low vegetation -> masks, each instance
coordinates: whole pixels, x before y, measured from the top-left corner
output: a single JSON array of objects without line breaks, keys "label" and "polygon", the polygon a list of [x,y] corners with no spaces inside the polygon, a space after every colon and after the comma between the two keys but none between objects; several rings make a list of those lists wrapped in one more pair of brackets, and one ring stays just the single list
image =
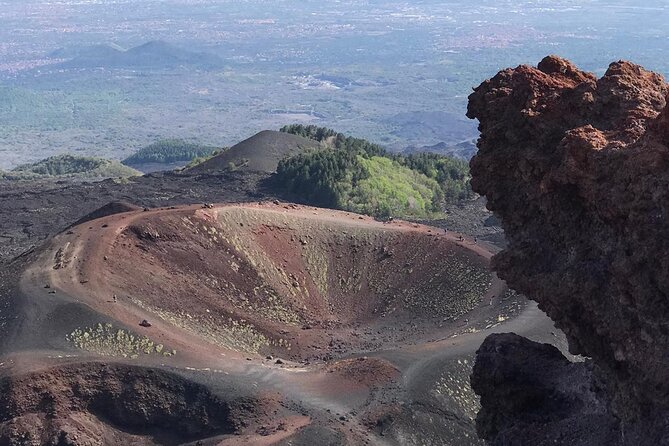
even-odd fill
[{"label": "low vegetation", "polygon": [[186,162],[201,158],[207,158],[213,155],[216,150],[216,147],[202,145],[178,139],[164,139],[156,142],[139,150],[134,154],[121,162],[126,165],[136,165],[148,163],[161,163]]},{"label": "low vegetation", "polygon": [[430,217],[440,211],[444,203],[472,197],[468,165],[463,161],[432,153],[418,153],[409,155],[393,154],[379,146],[363,139],[350,137],[326,128],[312,126],[292,125],[283,127],[281,131],[317,140],[323,144],[324,148],[307,152],[282,160],[279,164],[275,178],[277,185],[300,201],[313,205],[348,210],[380,217],[392,216]]},{"label": "low vegetation", "polygon": [[53,178],[68,178],[89,179],[112,178],[123,178],[141,175],[138,171],[122,164],[117,161],[100,158],[77,156],[75,155],[65,154],[55,156],[33,163],[19,166],[8,172],[0,172],[0,177],[8,179]]},{"label": "low vegetation", "polygon": [[284,347],[290,350],[290,345],[289,341],[282,339],[275,341],[267,337],[252,324],[244,320],[239,320],[228,317],[220,319],[211,315],[201,316],[194,315],[184,310],[174,311],[160,308],[138,299],[132,299],[133,303],[157,315],[162,319],[176,326],[196,334],[217,345],[236,351],[248,353],[258,353],[260,349],[272,345]]},{"label": "low vegetation", "polygon": [[137,336],[122,329],[115,329],[111,323],[104,324],[98,323],[95,327],[91,327],[75,330],[66,337],[77,348],[104,356],[124,357],[135,358],[142,354],[159,354],[165,356],[173,356],[177,352],[173,350],[168,350],[161,344],[156,344],[149,338],[145,336]]},{"label": "low vegetation", "polygon": [[352,190],[347,202],[344,207],[353,211],[360,213],[384,216],[399,215],[425,216],[439,211],[443,196],[438,183],[419,172],[406,167],[394,160],[379,156],[367,158],[358,155],[358,160],[367,175],[357,183],[356,188]]}]

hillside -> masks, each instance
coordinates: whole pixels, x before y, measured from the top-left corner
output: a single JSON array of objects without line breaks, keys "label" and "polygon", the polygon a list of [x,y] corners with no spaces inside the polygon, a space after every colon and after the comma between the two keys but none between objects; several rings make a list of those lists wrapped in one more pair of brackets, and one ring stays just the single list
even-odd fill
[{"label": "hillside", "polygon": [[52,53],[52,56],[66,57],[71,56],[69,60],[58,65],[65,68],[152,68],[156,69],[165,68],[173,68],[181,66],[194,66],[202,68],[213,68],[221,65],[222,61],[215,55],[187,50],[163,41],[151,41],[126,50],[116,45],[95,45],[78,49],[65,49]]},{"label": "hillside", "polygon": [[381,217],[393,216],[432,217],[441,210],[444,201],[458,201],[472,196],[467,165],[464,161],[430,153],[418,153],[409,155],[391,154],[378,145],[363,139],[347,136],[330,129],[313,126],[292,125],[282,128],[282,131],[310,137],[320,141],[324,148],[282,160],[279,164],[274,180],[277,187],[289,194],[291,198],[309,204],[353,211]]},{"label": "hillside", "polygon": [[77,156],[75,155],[65,154],[47,158],[34,163],[19,166],[8,172],[0,172],[0,178],[10,179],[53,178],[96,179],[140,176],[140,172],[117,161],[100,158]]},{"label": "hillside", "polygon": [[295,124],[282,127],[279,131],[318,141],[326,148],[344,150],[359,153],[363,153],[370,156],[379,155],[387,155],[387,151],[379,145],[370,142],[364,139],[346,135],[329,128],[312,125],[307,125]]},{"label": "hillside", "polygon": [[403,216],[426,217],[439,210],[439,206],[443,198],[439,185],[436,181],[391,159],[379,156],[366,158],[349,152],[325,149],[314,153],[308,153],[281,161],[275,180],[277,184],[293,195],[310,204],[348,210],[375,216]]},{"label": "hillside", "polygon": [[396,161],[382,157],[372,157],[368,159],[359,156],[359,160],[369,177],[360,180],[345,207],[354,211],[370,215],[379,214],[384,215],[425,216],[438,211],[442,198],[439,183],[417,171],[401,165]]},{"label": "hillside", "polygon": [[305,150],[319,148],[320,144],[316,141],[282,132],[265,130],[237,144],[229,149],[214,157],[188,169],[187,172],[200,173],[228,170],[243,169],[268,173],[275,172],[280,160],[304,152]]}]

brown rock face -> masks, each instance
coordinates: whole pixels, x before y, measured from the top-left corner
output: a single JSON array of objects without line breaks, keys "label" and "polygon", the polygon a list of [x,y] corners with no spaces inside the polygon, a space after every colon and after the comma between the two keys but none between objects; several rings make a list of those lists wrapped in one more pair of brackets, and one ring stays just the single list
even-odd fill
[{"label": "brown rock face", "polygon": [[[479,152],[471,162],[474,189],[488,198],[488,207],[500,216],[510,245],[493,260],[493,266],[510,286],[536,300],[542,308],[568,336],[571,351],[592,358],[592,384],[608,407],[607,412],[620,421],[619,444],[669,444],[669,435],[669,410],[669,170],[669,108],[666,101],[669,87],[662,77],[628,62],[613,62],[602,79],[581,71],[568,61],[550,56],[535,68],[527,66],[504,70],[475,89],[469,100],[468,116],[480,120]],[[481,370],[472,377],[476,388],[485,389],[486,372]],[[493,443],[505,428],[499,425],[484,435]],[[636,431],[638,436],[624,434]]]}]

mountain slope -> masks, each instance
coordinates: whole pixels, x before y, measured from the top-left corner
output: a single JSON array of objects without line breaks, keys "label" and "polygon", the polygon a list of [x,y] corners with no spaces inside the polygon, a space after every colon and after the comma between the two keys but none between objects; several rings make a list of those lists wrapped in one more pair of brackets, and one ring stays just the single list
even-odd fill
[{"label": "mountain slope", "polygon": [[220,154],[187,170],[188,172],[197,173],[210,172],[243,168],[244,169],[271,173],[276,171],[279,162],[284,158],[304,152],[305,150],[318,148],[320,144],[316,141],[287,133],[265,130],[239,143]]}]

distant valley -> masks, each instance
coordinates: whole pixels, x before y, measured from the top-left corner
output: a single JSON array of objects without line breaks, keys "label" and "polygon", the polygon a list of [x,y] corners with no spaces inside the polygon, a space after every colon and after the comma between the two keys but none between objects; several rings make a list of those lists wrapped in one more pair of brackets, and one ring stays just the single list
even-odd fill
[{"label": "distant valley", "polygon": [[[467,97],[473,87],[501,66],[533,63],[548,53],[558,53],[577,62],[586,69],[601,74],[612,58],[631,58],[659,72],[669,73],[662,42],[667,41],[666,10],[636,7],[633,2],[559,0],[547,6],[542,3],[513,2],[505,6],[486,0],[474,5],[470,2],[375,2],[368,5],[348,0],[340,2],[213,2],[169,2],[129,0],[122,3],[30,0],[4,3],[2,17],[10,17],[0,31],[0,78],[0,170],[67,152],[121,160],[158,139],[181,138],[212,146],[229,146],[264,129],[276,129],[292,123],[313,124],[364,137],[394,151],[432,149],[467,158],[473,153],[467,142],[478,137],[476,123],[464,119]],[[567,20],[573,25],[569,34],[557,24]],[[618,29],[616,36],[610,37],[610,29]],[[640,31],[633,23],[645,23]]]}]

